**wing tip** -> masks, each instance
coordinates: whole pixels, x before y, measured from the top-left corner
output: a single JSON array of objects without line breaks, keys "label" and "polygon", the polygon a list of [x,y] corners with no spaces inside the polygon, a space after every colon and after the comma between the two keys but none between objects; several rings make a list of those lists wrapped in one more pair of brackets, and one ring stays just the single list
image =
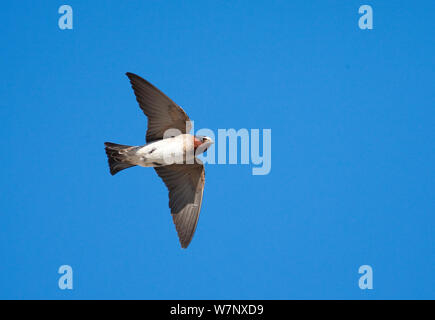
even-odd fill
[{"label": "wing tip", "polygon": [[[172,214],[173,221],[176,229],[179,241],[180,244],[182,249],[187,249],[190,244],[192,241],[195,233],[198,220],[199,219],[196,219],[195,224],[194,222],[193,231],[191,228],[190,232],[186,232],[186,230],[183,230],[183,226],[181,224],[180,226],[180,221],[177,221],[177,217],[176,219],[177,214]],[[197,218],[198,216],[199,216],[199,212],[198,214]]]},{"label": "wing tip", "polygon": [[139,77],[135,74],[130,72],[126,72],[125,75],[130,79],[137,77]]}]

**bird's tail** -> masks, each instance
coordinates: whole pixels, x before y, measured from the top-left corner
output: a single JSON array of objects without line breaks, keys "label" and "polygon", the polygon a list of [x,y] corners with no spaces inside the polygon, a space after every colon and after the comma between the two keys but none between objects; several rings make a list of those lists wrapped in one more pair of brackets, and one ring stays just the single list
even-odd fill
[{"label": "bird's tail", "polygon": [[131,163],[129,159],[129,153],[138,147],[117,144],[109,142],[105,142],[105,149],[107,156],[111,174],[114,175],[120,171],[130,167],[135,166],[135,164]]}]

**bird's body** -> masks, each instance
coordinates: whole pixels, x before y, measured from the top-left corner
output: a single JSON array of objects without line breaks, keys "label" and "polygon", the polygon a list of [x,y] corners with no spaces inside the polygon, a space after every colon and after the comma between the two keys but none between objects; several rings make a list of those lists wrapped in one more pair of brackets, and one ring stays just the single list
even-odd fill
[{"label": "bird's body", "polygon": [[135,160],[137,165],[145,167],[154,167],[176,163],[190,162],[193,163],[195,154],[194,145],[194,141],[195,137],[189,134],[183,134],[177,136],[149,143],[140,147],[137,150],[135,154]]},{"label": "bird's body", "polygon": [[191,127],[190,120],[184,111],[164,94],[150,83],[135,74],[126,73],[130,80],[140,107],[148,118],[148,128],[146,138],[147,144],[140,146],[134,146],[122,145],[109,142],[105,143],[111,175],[114,175],[120,171],[133,166],[154,167],[157,173],[163,180],[169,191],[169,205],[182,247],[187,248],[195,232],[201,207],[205,178],[203,164],[195,156],[205,151],[214,142],[208,137],[194,136],[189,134]]}]

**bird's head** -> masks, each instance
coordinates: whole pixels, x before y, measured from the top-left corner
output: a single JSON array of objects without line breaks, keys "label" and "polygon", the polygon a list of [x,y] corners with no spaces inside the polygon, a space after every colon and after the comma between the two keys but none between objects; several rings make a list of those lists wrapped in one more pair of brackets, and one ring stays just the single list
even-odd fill
[{"label": "bird's head", "polygon": [[195,136],[194,139],[194,144],[195,152],[196,154],[200,154],[206,151],[214,142],[210,137],[204,136]]}]

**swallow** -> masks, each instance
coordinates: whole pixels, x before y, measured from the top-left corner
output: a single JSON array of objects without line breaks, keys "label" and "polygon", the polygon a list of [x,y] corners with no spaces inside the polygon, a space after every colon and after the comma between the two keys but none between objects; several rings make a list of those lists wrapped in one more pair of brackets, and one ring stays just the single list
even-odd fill
[{"label": "swallow", "polygon": [[214,142],[210,137],[202,136],[196,136],[189,134],[192,127],[191,122],[184,110],[157,88],[144,79],[132,73],[125,73],[129,79],[139,105],[148,119],[148,125],[146,135],[146,145],[134,146],[117,144],[110,142],[104,142],[111,175],[114,175],[122,170],[135,166],[153,167],[158,175],[164,182],[169,192],[169,206],[179,239],[182,248],[187,248],[193,237],[197,226],[202,202],[205,180],[205,172],[203,163],[196,156],[206,151]]}]

